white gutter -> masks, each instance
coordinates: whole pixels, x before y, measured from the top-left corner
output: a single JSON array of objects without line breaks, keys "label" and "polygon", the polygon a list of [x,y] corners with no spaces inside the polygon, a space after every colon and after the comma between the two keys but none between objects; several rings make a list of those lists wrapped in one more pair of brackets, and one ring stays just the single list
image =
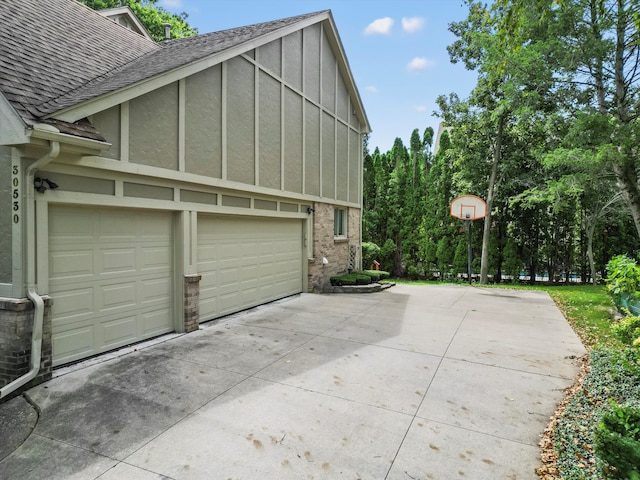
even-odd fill
[{"label": "white gutter", "polygon": [[39,371],[41,360],[44,302],[41,296],[37,293],[36,282],[36,265],[35,198],[34,177],[37,170],[42,168],[55,159],[60,154],[60,145],[58,141],[50,141],[50,149],[45,155],[27,167],[25,174],[26,202],[26,250],[26,279],[27,295],[34,305],[33,325],[31,346],[30,369],[26,374],[18,378],[0,389],[0,398],[3,398],[35,378]]}]

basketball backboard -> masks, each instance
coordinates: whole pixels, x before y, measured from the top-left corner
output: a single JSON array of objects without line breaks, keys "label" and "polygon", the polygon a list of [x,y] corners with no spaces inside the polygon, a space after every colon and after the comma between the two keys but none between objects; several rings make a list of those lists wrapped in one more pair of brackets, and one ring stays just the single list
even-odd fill
[{"label": "basketball backboard", "polygon": [[484,200],[474,195],[462,195],[453,200],[450,205],[450,213],[451,215],[464,220],[474,220],[486,217],[486,204]]}]

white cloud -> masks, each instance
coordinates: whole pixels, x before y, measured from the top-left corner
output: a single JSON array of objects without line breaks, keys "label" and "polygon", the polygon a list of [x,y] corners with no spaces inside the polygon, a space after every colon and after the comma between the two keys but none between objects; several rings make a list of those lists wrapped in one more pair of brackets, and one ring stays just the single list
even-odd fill
[{"label": "white cloud", "polygon": [[423,27],[424,23],[424,19],[420,17],[412,17],[408,18],[403,16],[402,21],[402,27],[405,32],[410,33],[414,33],[418,31]]},{"label": "white cloud", "polygon": [[383,18],[377,19],[367,26],[364,33],[368,35],[378,34],[389,35],[394,22],[391,17],[385,17]]},{"label": "white cloud", "polygon": [[426,69],[435,65],[435,62],[424,57],[414,57],[411,61],[407,66],[408,70],[413,71],[421,71]]},{"label": "white cloud", "polygon": [[420,113],[422,113],[426,111],[427,109],[427,107],[423,105],[414,105],[413,108],[416,111]]},{"label": "white cloud", "polygon": [[162,0],[162,5],[167,8],[174,9],[181,8],[182,6],[182,0]]},{"label": "white cloud", "polygon": [[365,87],[366,90],[371,93],[379,93],[379,89],[376,87],[372,85],[370,86]]}]

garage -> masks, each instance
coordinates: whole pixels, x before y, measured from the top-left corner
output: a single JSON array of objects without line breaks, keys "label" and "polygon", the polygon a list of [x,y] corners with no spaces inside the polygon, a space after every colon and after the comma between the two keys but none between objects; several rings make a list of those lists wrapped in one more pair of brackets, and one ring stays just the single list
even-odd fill
[{"label": "garage", "polygon": [[53,298],[52,327],[53,364],[58,365],[81,359],[174,330],[173,319],[173,222],[171,213],[145,210],[51,206],[49,210],[49,294]]},{"label": "garage", "polygon": [[202,276],[200,287],[200,321],[208,320],[301,292],[303,275],[302,220],[286,219],[198,215],[197,242],[198,271]]}]

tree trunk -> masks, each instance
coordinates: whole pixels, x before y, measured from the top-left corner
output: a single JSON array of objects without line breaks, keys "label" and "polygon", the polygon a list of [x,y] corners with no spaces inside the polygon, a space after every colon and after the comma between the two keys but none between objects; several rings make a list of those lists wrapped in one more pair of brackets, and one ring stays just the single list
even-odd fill
[{"label": "tree trunk", "polygon": [[621,190],[623,198],[628,207],[634,222],[638,236],[640,237],[640,190],[638,186],[638,177],[635,169],[635,165],[633,159],[629,159],[622,166],[614,162],[613,169]]},{"label": "tree trunk", "polygon": [[588,226],[587,231],[587,255],[590,267],[591,275],[591,283],[595,285],[596,283],[596,270],[594,258],[593,247],[593,241],[595,229],[596,222],[592,222],[592,224]]},{"label": "tree trunk", "polygon": [[489,255],[490,251],[490,245],[489,247],[492,221],[492,212],[494,192],[498,169],[501,158],[501,150],[504,132],[505,114],[499,118],[494,146],[492,166],[489,181],[486,203],[486,215],[484,219],[484,228],[482,240],[481,268],[480,275],[480,284],[488,284]]}]

